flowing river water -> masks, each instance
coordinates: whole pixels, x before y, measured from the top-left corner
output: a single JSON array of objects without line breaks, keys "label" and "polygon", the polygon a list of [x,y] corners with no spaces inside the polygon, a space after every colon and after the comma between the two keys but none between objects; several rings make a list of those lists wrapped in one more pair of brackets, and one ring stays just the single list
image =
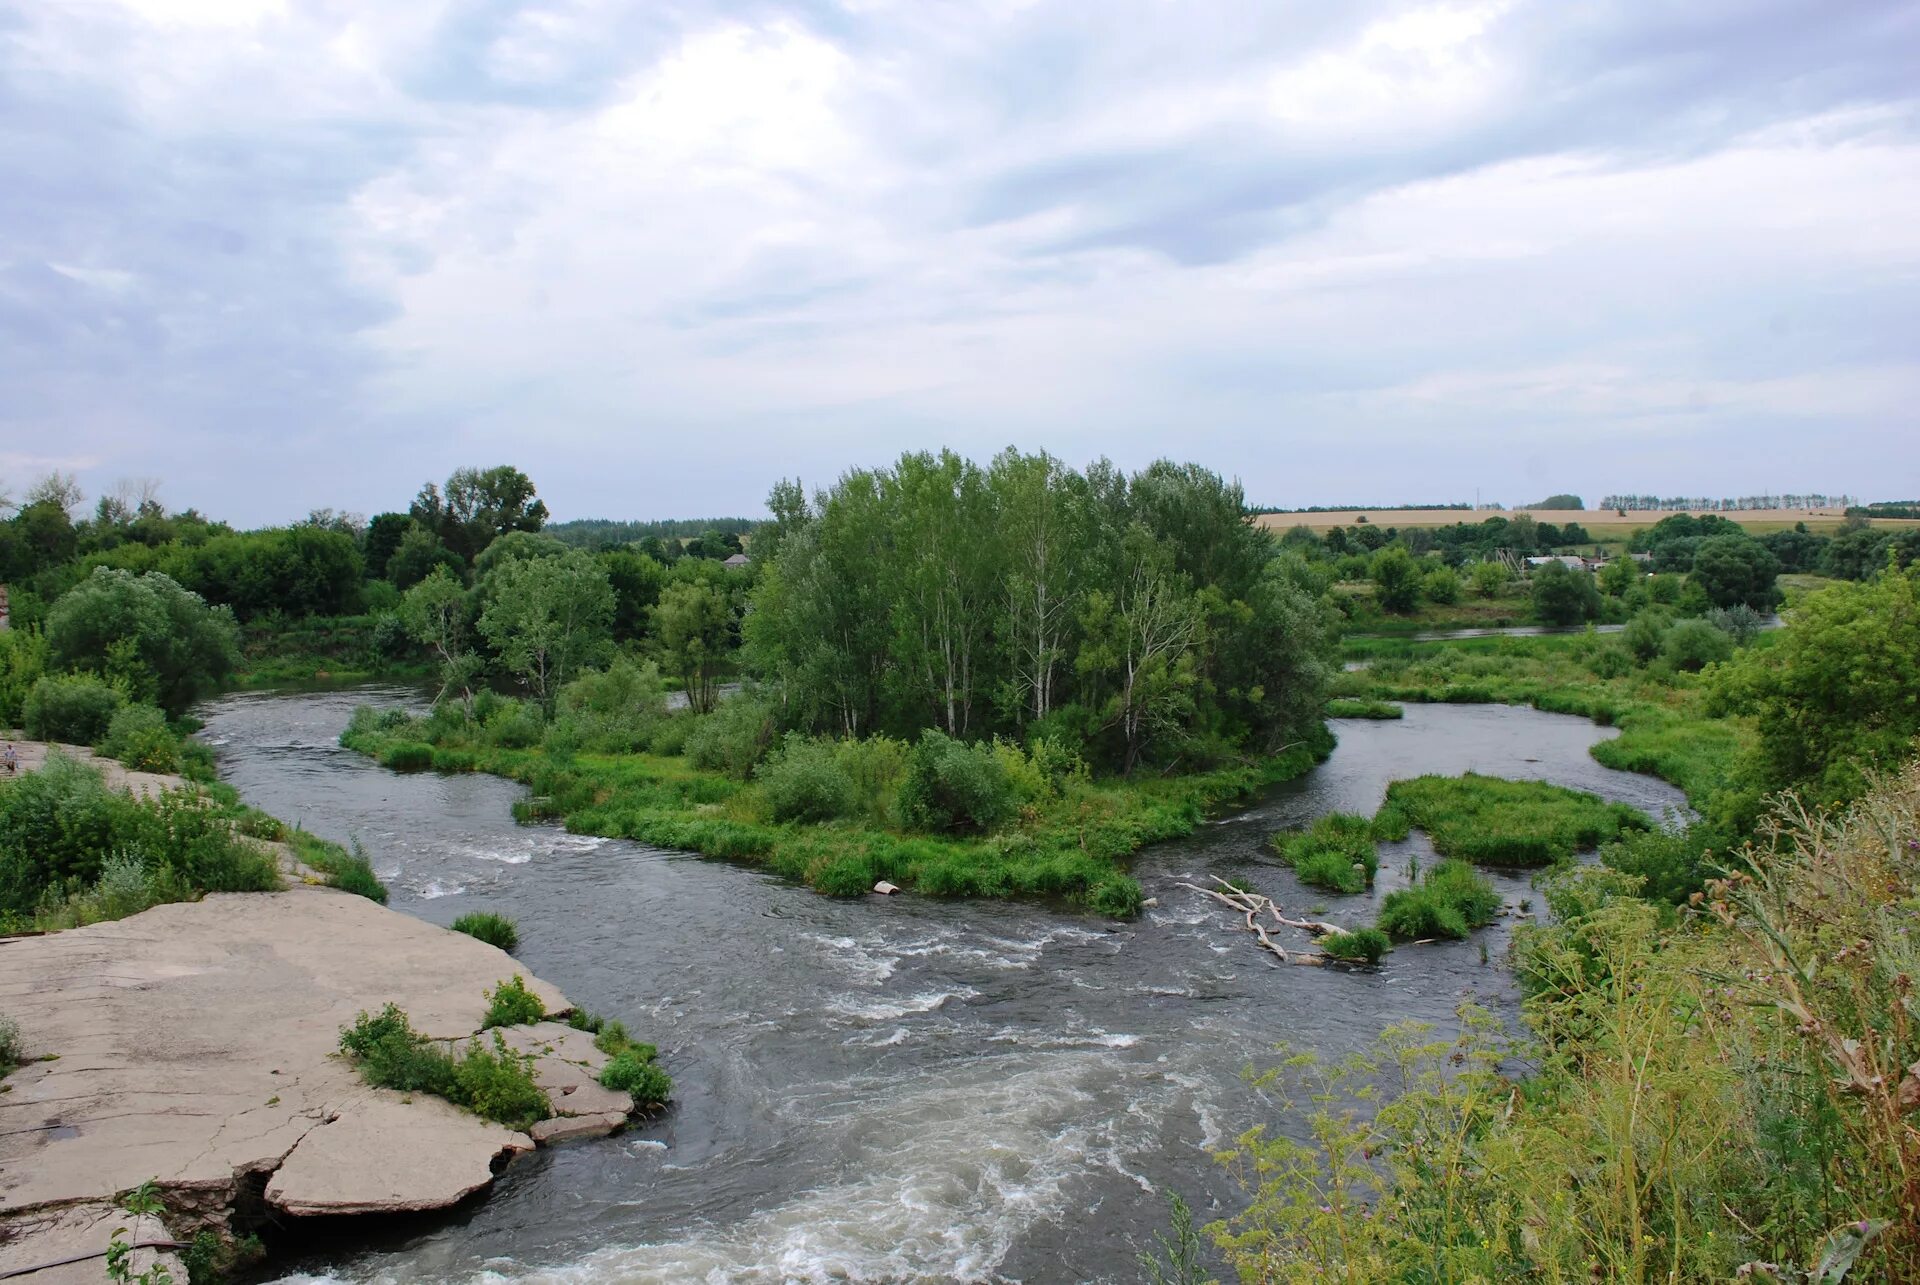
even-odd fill
[{"label": "flowing river water", "polygon": [[[1612,732],[1582,720],[1508,706],[1408,705],[1403,721],[1337,721],[1340,746],[1326,763],[1193,835],[1140,853],[1131,868],[1158,906],[1122,925],[1054,906],[896,897],[837,902],[744,866],[512,821],[513,783],[485,776],[394,775],[336,743],[355,704],[417,704],[409,689],[373,687],[342,691],[231,695],[201,710],[224,775],[249,802],[325,836],[364,843],[398,910],[444,924],[468,909],[498,909],[518,921],[526,968],[659,1046],[677,1089],[666,1115],[616,1138],[547,1149],[514,1162],[489,1197],[446,1216],[306,1253],[285,1267],[287,1281],[573,1282],[1011,1280],[1036,1282],[1140,1279],[1136,1256],[1167,1223],[1167,1193],[1180,1192],[1205,1221],[1238,1208],[1236,1189],[1210,1153],[1253,1124],[1290,1122],[1242,1077],[1282,1042],[1336,1054],[1368,1045],[1387,1024],[1416,1018],[1445,1026],[1464,999],[1511,1012],[1505,918],[1465,943],[1400,948],[1375,971],[1286,967],[1263,955],[1224,907],[1179,885],[1215,874],[1243,879],[1287,905],[1358,926],[1413,859],[1433,860],[1420,835],[1384,851],[1379,889],[1348,899],[1301,888],[1265,847],[1269,833],[1333,810],[1372,812],[1392,778],[1470,770],[1574,786],[1659,813],[1684,801],[1664,782],[1599,766],[1587,750]],[[1499,879],[1515,910],[1531,895],[1525,880]]]}]

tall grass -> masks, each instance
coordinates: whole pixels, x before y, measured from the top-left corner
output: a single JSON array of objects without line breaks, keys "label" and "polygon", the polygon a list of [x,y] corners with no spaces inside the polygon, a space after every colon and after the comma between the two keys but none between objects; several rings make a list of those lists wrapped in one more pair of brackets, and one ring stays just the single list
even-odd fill
[{"label": "tall grass", "polygon": [[1409,824],[1426,832],[1440,854],[1486,865],[1520,867],[1548,865],[1631,832],[1652,828],[1648,817],[1627,805],[1606,802],[1596,796],[1542,782],[1518,781],[1469,773],[1459,777],[1427,776],[1391,783],[1386,794],[1389,804],[1399,809]]}]

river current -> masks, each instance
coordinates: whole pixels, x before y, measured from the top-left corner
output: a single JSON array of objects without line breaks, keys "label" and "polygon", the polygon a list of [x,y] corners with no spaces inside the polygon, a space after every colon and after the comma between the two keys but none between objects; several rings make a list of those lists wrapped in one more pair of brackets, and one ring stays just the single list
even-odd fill
[{"label": "river current", "polygon": [[[296,1282],[1132,1281],[1176,1191],[1206,1220],[1237,1209],[1240,1196],[1211,1154],[1251,1124],[1290,1124],[1242,1075],[1283,1043],[1336,1054],[1368,1045],[1386,1025],[1414,1018],[1446,1026],[1463,1000],[1512,1011],[1504,918],[1468,942],[1397,949],[1376,971],[1286,967],[1260,952],[1224,907],[1180,885],[1216,875],[1243,879],[1288,907],[1358,926],[1414,860],[1433,860],[1420,836],[1385,850],[1379,888],[1346,898],[1300,887],[1265,846],[1270,833],[1333,810],[1372,812],[1393,778],[1471,770],[1574,786],[1660,814],[1684,801],[1662,781],[1601,767],[1587,750],[1613,732],[1578,719],[1507,706],[1408,705],[1403,721],[1336,721],[1340,746],[1326,763],[1187,838],[1141,852],[1131,868],[1157,906],[1125,925],[1045,905],[891,897],[837,902],[744,866],[512,821],[517,785],[487,776],[394,775],[336,743],[355,704],[417,704],[409,689],[371,687],[344,691],[232,694],[201,709],[224,776],[249,802],[325,836],[363,843],[399,910],[441,924],[470,909],[497,909],[518,921],[525,967],[658,1046],[677,1087],[666,1115],[615,1138],[547,1149],[512,1163],[490,1196],[447,1216],[294,1260],[281,1279]],[[1524,879],[1496,879],[1516,913],[1531,893]]]}]

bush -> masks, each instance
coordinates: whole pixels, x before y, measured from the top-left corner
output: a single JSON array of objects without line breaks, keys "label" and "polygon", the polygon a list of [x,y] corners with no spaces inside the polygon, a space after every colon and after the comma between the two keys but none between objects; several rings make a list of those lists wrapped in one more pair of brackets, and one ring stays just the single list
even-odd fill
[{"label": "bush", "polygon": [[476,1038],[469,1042],[465,1055],[454,1066],[454,1091],[447,1096],[484,1118],[521,1131],[552,1114],[549,1099],[533,1078],[533,1056],[514,1052],[496,1030],[489,1050]]},{"label": "bush", "polygon": [[390,1002],[376,1016],[361,1011],[352,1025],[342,1030],[339,1049],[354,1061],[363,1078],[371,1085],[406,1092],[428,1092],[454,1100],[458,1094],[453,1056],[429,1039],[413,1030],[405,1013]]},{"label": "bush", "polygon": [[510,980],[499,984],[494,990],[487,992],[488,1006],[482,1029],[504,1026],[527,1024],[542,1020],[545,1016],[544,1004],[539,997],[528,990],[521,975],[515,974]]},{"label": "bush", "polygon": [[968,745],[929,728],[909,755],[906,777],[901,786],[900,809],[902,821],[911,828],[923,830],[985,830],[1011,814],[1014,804],[1011,786],[990,745]]},{"label": "bush", "polygon": [[1471,930],[1491,921],[1501,902],[1491,884],[1461,860],[1443,860],[1426,872],[1421,881],[1409,888],[1387,894],[1377,920],[1377,928],[1397,939],[1418,940],[1437,938],[1465,939]]},{"label": "bush", "polygon": [[1621,638],[1623,643],[1636,660],[1644,665],[1659,656],[1664,638],[1672,616],[1664,610],[1650,609],[1639,613],[1629,620],[1622,632]]},{"label": "bush", "polygon": [[373,871],[370,861],[356,840],[351,851],[303,831],[296,830],[287,836],[299,860],[320,873],[325,885],[384,904],[388,901],[389,891]]},{"label": "bush", "polygon": [[1443,566],[1428,572],[1421,581],[1421,591],[1428,600],[1438,605],[1451,605],[1457,603],[1461,595],[1462,585],[1460,578],[1451,568]]},{"label": "bush", "polygon": [[1302,883],[1343,893],[1359,893],[1372,884],[1378,865],[1372,821],[1354,814],[1334,813],[1317,818],[1306,830],[1275,835],[1270,842],[1283,862],[1291,866]]},{"label": "bush", "polygon": [[1628,835],[1599,849],[1599,858],[1606,866],[1639,879],[1644,897],[1681,906],[1716,873],[1711,861],[1714,850],[1725,852],[1730,845],[1718,832],[1703,822],[1686,827],[1658,828]]},{"label": "bush", "polygon": [[118,688],[90,673],[40,677],[28,692],[23,709],[24,730],[30,738],[79,745],[92,745],[107,735],[114,716],[125,703],[125,696]]},{"label": "bush", "polygon": [[834,743],[834,760],[851,785],[854,793],[854,812],[872,826],[890,825],[902,782],[905,778],[911,746],[898,738],[881,735],[858,739],[844,739]]},{"label": "bush", "polygon": [[696,766],[706,770],[723,771],[737,779],[746,780],[771,747],[776,730],[772,704],[755,695],[741,693],[723,701],[710,713],[696,718],[684,741],[684,754]]},{"label": "bush", "polygon": [[517,927],[511,919],[493,912],[470,912],[457,917],[451,925],[453,931],[465,934],[510,953],[518,946]]},{"label": "bush", "polygon": [[115,759],[133,770],[167,774],[176,773],[180,766],[179,742],[167,724],[164,713],[154,706],[131,703],[114,712],[103,738],[94,747],[96,752]]},{"label": "bush", "polygon": [[642,1053],[638,1046],[622,1050],[607,1063],[600,1074],[599,1082],[604,1088],[629,1093],[637,1105],[653,1105],[666,1101],[671,1091],[671,1078]]},{"label": "bush", "polygon": [[1391,947],[1390,938],[1378,928],[1362,928],[1351,932],[1335,932],[1324,935],[1318,943],[1325,953],[1337,959],[1353,962],[1377,963]]},{"label": "bush", "polygon": [[633,753],[647,748],[668,716],[659,672],[653,664],[639,664],[622,657],[603,672],[588,672],[559,690],[558,707],[565,719],[575,727],[585,748],[596,753]]},{"label": "bush", "polygon": [[11,1019],[0,1017],[0,1076],[25,1062],[25,1048],[20,1036],[17,1024]]},{"label": "bush", "polygon": [[52,665],[97,672],[126,681],[132,693],[177,714],[231,672],[238,655],[237,633],[230,611],[209,608],[204,599],[158,571],[138,575],[126,570],[102,567],[57,600],[49,612],[45,629]]},{"label": "bush", "polygon": [[1707,620],[1698,618],[1679,621],[1667,630],[1662,641],[1661,656],[1677,669],[1697,673],[1709,664],[1730,659],[1735,649],[1734,639]]},{"label": "bush", "polygon": [[378,760],[380,765],[396,772],[413,772],[429,770],[433,766],[435,750],[433,746],[418,742],[399,741],[385,746],[379,751]]},{"label": "bush", "polygon": [[853,811],[856,800],[854,784],[840,766],[831,743],[813,739],[796,732],[787,734],[782,750],[758,769],[757,776],[775,822],[821,822],[845,816]]},{"label": "bush", "polygon": [[1127,919],[1138,915],[1144,904],[1144,895],[1137,881],[1126,875],[1117,873],[1094,884],[1087,894],[1087,903],[1094,913],[1112,918]]},{"label": "bush", "polygon": [[499,701],[489,712],[484,722],[484,732],[488,741],[498,748],[513,749],[528,749],[540,744],[546,732],[545,722],[540,709],[534,703],[507,698]]}]

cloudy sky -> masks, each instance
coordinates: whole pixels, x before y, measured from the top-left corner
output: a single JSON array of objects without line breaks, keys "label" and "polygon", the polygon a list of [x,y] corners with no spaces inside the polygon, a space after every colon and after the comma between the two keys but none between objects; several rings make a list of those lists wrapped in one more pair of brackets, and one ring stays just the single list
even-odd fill
[{"label": "cloudy sky", "polygon": [[49,467],[77,471],[90,495],[129,477],[163,479],[163,498],[249,523],[285,521],[319,505],[377,512],[460,464],[519,464],[560,516],[663,516],[758,511],[768,485],[945,444],[983,459],[1007,443],[1136,466],[1163,455],[1202,460],[1271,504],[1535,499],[1551,491],[1920,493],[1920,4],[1910,0],[1495,0],[1485,3],[929,0],[0,0],[0,480],[15,492]]}]

